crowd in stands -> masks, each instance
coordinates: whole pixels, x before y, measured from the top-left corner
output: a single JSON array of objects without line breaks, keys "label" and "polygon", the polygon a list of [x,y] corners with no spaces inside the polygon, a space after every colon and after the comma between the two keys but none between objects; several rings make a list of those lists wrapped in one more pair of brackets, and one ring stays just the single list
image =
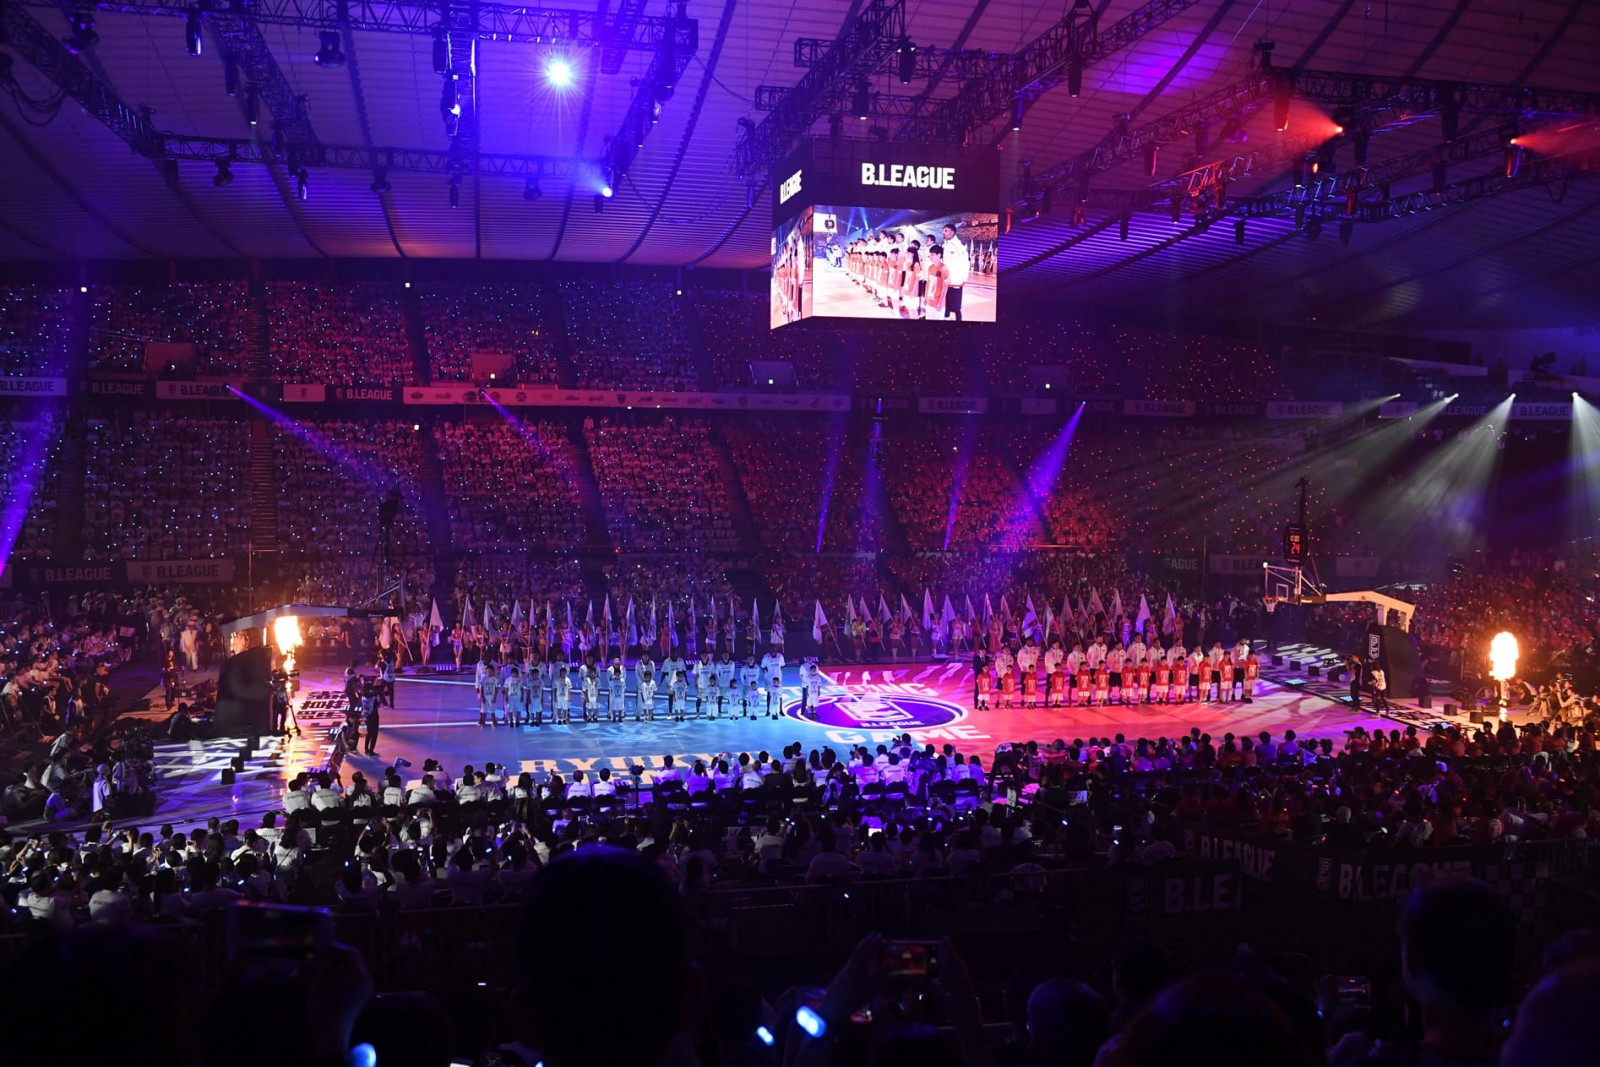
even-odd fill
[{"label": "crowd in stands", "polygon": [[1493,635],[1507,630],[1517,637],[1529,674],[1550,670],[1569,672],[1581,665],[1594,662],[1600,637],[1588,576],[1595,572],[1593,554],[1584,553],[1547,557],[1517,552],[1495,563],[1481,560],[1455,571],[1442,581],[1416,590],[1417,616],[1412,628],[1427,663],[1440,677],[1460,676],[1464,657],[1470,674],[1480,673]]},{"label": "crowd in stands", "polygon": [[398,491],[402,499],[390,534],[390,558],[427,558],[430,546],[421,494],[422,434],[409,423],[395,420],[346,421],[329,420],[272,426],[278,506],[277,531],[281,553],[315,559],[371,557],[378,546],[379,510],[391,493]]},{"label": "crowd in stands", "polygon": [[67,368],[73,302],[76,295],[72,290],[29,286],[0,287],[0,376],[61,375]]},{"label": "crowd in stands", "polygon": [[514,357],[514,384],[558,383],[554,332],[541,313],[542,290],[532,285],[503,284],[431,288],[420,293],[423,328],[433,382],[473,381],[472,356],[474,352],[509,354]]},{"label": "crowd in stands", "polygon": [[1262,346],[1241,340],[1122,325],[1108,328],[1108,341],[1129,369],[1133,395],[1155,400],[1205,402],[1260,402],[1294,398],[1277,366]]},{"label": "crowd in stands", "polygon": [[[735,914],[720,902],[769,887],[788,887],[785,897],[748,898],[804,922],[806,894],[829,893],[831,923],[854,915],[926,938],[956,886],[974,914],[1031,900],[1037,910],[1081,895],[1086,880],[1182,863],[1186,826],[1381,862],[1454,864],[1462,846],[1562,845],[1579,873],[1600,825],[1592,794],[1600,758],[1594,719],[1585,724],[1353,731],[1338,739],[1274,734],[1006,742],[988,756],[899,738],[874,746],[653,758],[621,769],[530,774],[498,761],[448,769],[432,759],[375,773],[298,773],[260,824],[221,815],[194,827],[136,819],[11,839],[0,850],[9,925],[89,945],[134,928],[212,929],[237,901],[323,905],[344,920],[393,915],[389,925],[346,925],[371,952],[421,958],[425,939],[464,936],[472,908],[519,903],[522,997],[565,990],[580,971],[595,981],[559,1004],[595,1023],[627,1010],[629,1051],[637,1062],[664,1063],[668,1035],[696,1027],[678,983],[604,984],[619,953],[645,943],[654,973],[687,961],[692,943],[714,983],[746,956],[717,933]],[[1581,930],[1547,946],[1518,943],[1538,914],[1502,888],[1448,874],[1424,881],[1399,902],[1398,944],[1384,910],[1352,946],[1256,926],[1228,961],[1207,966],[1202,944],[1144,936],[1114,913],[1077,916],[1109,925],[1091,943],[1120,945],[1100,958],[1045,958],[1016,944],[1000,955],[945,937],[933,985],[944,1029],[890,1027],[928,977],[886,971],[902,948],[873,932],[815,995],[755,979],[738,1035],[709,1047],[708,1064],[775,1064],[779,1049],[796,1064],[887,1062],[1152,1067],[1181,1063],[1275,1067],[1386,1067],[1394,1063],[1449,1063],[1485,1067],[1588,1062],[1586,1006],[1600,990],[1600,938]],[[544,999],[531,1020],[476,1021],[470,1060],[498,1041],[528,1041],[548,1063],[575,1064],[593,1052],[593,1028],[561,1027]],[[298,999],[275,1019],[274,1055],[304,1040]],[[849,902],[895,886],[896,918]],[[18,963],[37,981],[104,977],[42,970],[32,955]],[[1028,931],[1055,952],[1063,942],[1035,909]],[[67,742],[62,757],[72,766],[100,756]],[[370,1039],[382,1049],[398,1039],[378,1028]],[[20,982],[13,997],[44,1005]],[[452,1048],[416,1061],[444,1065]],[[8,796],[31,792],[27,773]],[[1257,894],[1291,892],[1269,880]]]},{"label": "crowd in stands", "polygon": [[[513,602],[521,602],[525,613],[531,603],[542,621],[547,603],[560,615],[568,602],[581,613],[585,590],[579,561],[575,559],[532,557],[524,553],[503,554],[479,554],[463,557],[458,564],[452,599],[453,609],[441,604],[441,610],[459,613],[469,600],[475,610],[472,622],[481,624],[483,607],[487,604],[494,618],[509,620]],[[460,619],[458,614],[446,617],[445,622],[452,625]]]},{"label": "crowd in stands", "polygon": [[958,431],[944,434],[926,432],[897,434],[885,442],[883,451],[888,495],[913,549],[932,550],[977,546],[1006,550],[1038,544],[1043,538],[1037,510],[1018,476],[999,453],[991,434],[964,435]]},{"label": "crowd in stands", "polygon": [[558,282],[574,370],[578,386],[647,390],[684,391],[699,389],[700,381],[694,347],[690,342],[685,301],[677,296],[670,283],[603,283],[581,279],[564,279]]},{"label": "crowd in stands", "polygon": [[109,417],[91,416],[86,420],[84,454],[85,551],[88,558],[178,560],[211,558],[240,554],[247,548],[251,498],[247,467],[239,461],[249,450],[249,428],[243,421],[175,416],[136,409]]},{"label": "crowd in stands", "polygon": [[659,617],[664,620],[668,603],[674,604],[679,621],[686,620],[687,606],[692,599],[703,613],[708,602],[724,606],[734,591],[729,572],[741,562],[699,555],[657,557],[624,555],[600,568],[615,609],[620,611],[630,597],[635,600],[641,626],[652,595],[657,599]]},{"label": "crowd in stands", "polygon": [[136,373],[147,370],[145,342],[193,344],[193,368],[199,375],[238,376],[250,370],[251,356],[247,331],[249,293],[246,284],[238,282],[186,283],[146,287],[96,287],[93,292],[94,308],[93,336],[89,363],[90,371]]},{"label": "crowd in stands", "polygon": [[7,502],[6,523],[17,523],[15,530],[0,530],[0,536],[15,534],[12,559],[49,558],[53,549],[60,498],[58,488],[60,473],[58,457],[64,420],[52,410],[36,411],[29,420],[0,420],[0,454],[5,460],[0,466],[0,498]]},{"label": "crowd in stands", "polygon": [[578,457],[564,427],[556,423],[524,422],[514,426],[497,418],[492,422],[440,423],[435,430],[436,446],[443,474],[453,543],[457,548],[476,553],[553,552],[577,548],[584,540],[586,524],[578,489]]},{"label": "crowd in stands", "polygon": [[414,363],[409,347],[403,309],[398,290],[391,286],[355,283],[269,282],[266,305],[270,362],[276,373],[283,381],[351,385],[385,385],[410,384],[415,380]]},{"label": "crowd in stands", "polygon": [[733,523],[728,474],[711,442],[709,426],[703,421],[669,419],[659,424],[635,423],[605,417],[585,421],[585,436],[609,527],[620,551],[734,551],[740,546]]},{"label": "crowd in stands", "polygon": [[750,342],[768,318],[770,297],[765,293],[724,290],[694,290],[693,301],[715,384],[723,388],[765,387],[763,382],[753,382],[750,365],[752,359],[787,362],[792,366],[798,391],[831,391],[839,388],[840,369],[852,363],[862,341],[861,335],[845,331],[807,327],[797,330],[776,330],[764,337],[758,350]]},{"label": "crowd in stands", "polygon": [[870,443],[851,436],[845,423],[831,424],[743,421],[726,425],[722,431],[732,453],[762,546],[775,551],[862,551],[886,545],[882,509],[868,506],[864,482],[865,452]]}]

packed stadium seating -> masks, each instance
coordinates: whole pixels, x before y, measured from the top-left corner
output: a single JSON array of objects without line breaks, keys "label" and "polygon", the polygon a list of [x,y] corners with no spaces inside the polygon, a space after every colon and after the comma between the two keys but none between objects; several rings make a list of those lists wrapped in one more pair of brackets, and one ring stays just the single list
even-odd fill
[{"label": "packed stadium seating", "polygon": [[248,424],[235,420],[181,417],[135,410],[108,417],[89,417],[85,431],[84,470],[85,551],[88,558],[177,560],[210,558],[241,553],[248,547],[251,487],[238,457],[248,453]]},{"label": "packed stadium seating", "polygon": [[586,421],[585,434],[609,525],[620,550],[649,552],[698,550],[727,551],[738,548],[738,537],[730,517],[731,506],[723,469],[712,447],[706,422],[670,419],[658,425],[628,422],[603,416],[598,422]]},{"label": "packed stadium seating", "polygon": [[77,294],[70,290],[28,286],[0,287],[0,373],[9,376],[60,374],[67,369],[72,302]]},{"label": "packed stadium seating", "polygon": [[440,423],[437,427],[435,444],[443,472],[453,542],[457,548],[474,553],[561,552],[581,546],[585,525],[576,485],[578,459],[563,425],[529,421],[516,426],[497,420],[493,422]]},{"label": "packed stadium seating", "polygon": [[41,412],[26,421],[0,420],[0,496],[6,502],[6,524],[17,523],[16,529],[0,529],[0,537],[14,533],[16,539],[10,550],[16,559],[48,558],[52,554],[56,532],[56,515],[59,503],[59,457],[63,419],[51,412]]},{"label": "packed stadium seating", "polygon": [[410,384],[414,379],[414,365],[409,349],[402,305],[397,287],[372,284],[277,282],[267,285],[267,315],[271,363],[282,381],[340,384]]},{"label": "packed stadium seating", "polygon": [[581,279],[563,279],[558,284],[578,386],[677,391],[697,389],[700,383],[695,357],[687,332],[685,302],[667,282],[627,285],[617,282],[607,284]]},{"label": "packed stadium seating", "polygon": [[531,285],[498,284],[455,287],[431,287],[420,294],[421,315],[433,382],[470,381],[474,351],[514,355],[516,372],[513,380],[518,384],[558,383],[554,332],[541,311],[542,289]]},{"label": "packed stadium seating", "polygon": [[244,283],[230,282],[142,287],[97,287],[93,290],[94,316],[90,370],[113,372],[140,372],[146,369],[145,342],[192,343],[195,371],[200,375],[235,376],[249,371],[251,362],[247,329],[249,293]]}]

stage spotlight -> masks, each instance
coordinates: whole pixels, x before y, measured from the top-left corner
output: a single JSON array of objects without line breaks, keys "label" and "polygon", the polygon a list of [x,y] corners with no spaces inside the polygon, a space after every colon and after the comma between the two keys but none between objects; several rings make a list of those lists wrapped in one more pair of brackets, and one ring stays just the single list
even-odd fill
[{"label": "stage spotlight", "polygon": [[1319,239],[1322,233],[1323,227],[1322,219],[1318,216],[1312,216],[1307,220],[1305,228],[1307,241],[1315,241]]},{"label": "stage spotlight", "polygon": [[374,194],[382,194],[390,192],[392,187],[387,175],[387,169],[379,167],[374,171],[374,179],[369,187]]},{"label": "stage spotlight", "polygon": [[1246,233],[1246,219],[1240,218],[1234,222],[1234,240],[1236,245],[1241,246],[1245,245]]},{"label": "stage spotlight", "polygon": [[604,195],[597,193],[593,199],[593,209],[596,214],[603,214],[606,198]]},{"label": "stage spotlight", "polygon": [[1068,89],[1069,97],[1075,99],[1081,97],[1083,81],[1083,63],[1081,58],[1074,56],[1069,60],[1068,69]]},{"label": "stage spotlight", "polygon": [[447,137],[454,138],[459,133],[459,122],[462,112],[456,75],[449,74],[444,76],[440,102],[440,112]]},{"label": "stage spotlight", "polygon": [[898,76],[902,85],[909,85],[915,74],[916,60],[916,46],[907,38],[902,38],[897,46],[898,66]]},{"label": "stage spotlight", "polygon": [[296,194],[298,199],[303,202],[308,200],[309,195],[308,178],[308,173],[303,167],[297,172]]},{"label": "stage spotlight", "polygon": [[449,180],[448,199],[449,206],[453,209],[460,207],[460,184],[461,180],[459,175],[452,175]]},{"label": "stage spotlight", "polygon": [[525,180],[523,195],[524,201],[533,202],[542,198],[543,193],[539,178],[535,175],[529,175]]},{"label": "stage spotlight", "polygon": [[1145,147],[1144,152],[1144,168],[1146,175],[1152,177],[1156,174],[1159,150],[1159,145],[1152,143]]},{"label": "stage spotlight", "polygon": [[[1293,84],[1287,73],[1275,73],[1273,79],[1276,83],[1273,104],[1273,124],[1277,132],[1285,132],[1289,126],[1293,93]],[[1264,64],[1264,68],[1270,61],[1270,51]]]},{"label": "stage spotlight", "polygon": [[452,69],[450,41],[447,30],[441,26],[435,32],[432,47],[433,70],[441,75],[450,73]]},{"label": "stage spotlight", "polygon": [[556,57],[547,62],[544,69],[544,76],[547,84],[556,89],[566,89],[573,85],[575,77],[574,69],[570,61],[564,57]]},{"label": "stage spotlight", "polygon": [[70,33],[63,43],[69,54],[76,56],[81,55],[98,43],[99,37],[95,30],[96,22],[92,14],[87,11],[72,15],[69,21]]},{"label": "stage spotlight", "polygon": [[313,59],[320,66],[326,69],[338,69],[344,65],[346,58],[341,46],[338,31],[322,31],[319,35],[319,48]]},{"label": "stage spotlight", "polygon": [[213,178],[213,185],[218,188],[224,188],[234,180],[230,167],[230,160],[220,159],[216,161],[216,173]]},{"label": "stage spotlight", "polygon": [[1124,214],[1119,221],[1119,229],[1118,227],[1119,240],[1125,242],[1129,239],[1130,231],[1130,217]]},{"label": "stage spotlight", "polygon": [[258,91],[252,86],[247,92],[246,103],[246,117],[249,125],[254,126],[259,125],[260,109],[260,101]]},{"label": "stage spotlight", "polygon": [[1020,95],[1013,98],[1011,114],[1010,129],[1014,132],[1021,131],[1025,107],[1023,99]]},{"label": "stage spotlight", "polygon": [[224,65],[225,94],[229,97],[237,97],[240,87],[239,69],[237,63],[232,56],[224,56]]},{"label": "stage spotlight", "polygon": [[852,95],[852,111],[860,121],[867,121],[869,117],[871,108],[871,95],[870,90],[866,83],[861,83]]},{"label": "stage spotlight", "polygon": [[186,18],[184,34],[186,52],[193,57],[202,56],[203,46],[202,25],[198,9],[191,9]]}]

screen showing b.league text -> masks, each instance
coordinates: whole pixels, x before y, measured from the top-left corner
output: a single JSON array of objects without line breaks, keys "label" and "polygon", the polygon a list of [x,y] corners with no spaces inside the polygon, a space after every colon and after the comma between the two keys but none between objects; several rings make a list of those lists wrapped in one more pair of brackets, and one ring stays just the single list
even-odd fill
[{"label": "screen showing b.league text", "polygon": [[811,143],[782,167],[775,180],[771,320],[773,328],[815,317],[917,322],[995,322],[997,316],[998,158],[991,150],[857,141]]}]

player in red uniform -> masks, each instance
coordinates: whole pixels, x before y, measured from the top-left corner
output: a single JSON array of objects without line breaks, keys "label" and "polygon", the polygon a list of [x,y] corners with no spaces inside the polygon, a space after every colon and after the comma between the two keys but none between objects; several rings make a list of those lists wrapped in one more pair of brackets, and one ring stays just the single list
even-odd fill
[{"label": "player in red uniform", "polygon": [[1048,702],[1050,707],[1058,708],[1063,706],[1067,681],[1064,667],[1058,664],[1056,670],[1049,675],[1048,682]]},{"label": "player in red uniform", "polygon": [[1154,674],[1154,695],[1156,703],[1164,704],[1168,702],[1169,693],[1171,688],[1172,674],[1171,667],[1164,658],[1156,663]]},{"label": "player in red uniform", "polygon": [[1144,660],[1134,669],[1135,687],[1134,703],[1142,704],[1148,702],[1150,695],[1152,672],[1149,660]]},{"label": "player in red uniform", "polygon": [[1000,689],[1002,706],[1008,709],[1014,707],[1017,681],[1015,669],[1008,664],[1001,664],[1000,669]]},{"label": "player in red uniform", "polygon": [[1259,676],[1260,662],[1252,650],[1245,661],[1242,673],[1243,691],[1243,701],[1247,703],[1253,702],[1253,697]]},{"label": "player in red uniform", "polygon": [[1103,706],[1109,703],[1110,671],[1103,665],[1094,671],[1094,682],[1093,703]]},{"label": "player in red uniform", "polygon": [[1234,688],[1236,670],[1231,658],[1224,658],[1219,665],[1220,680],[1219,697],[1222,702],[1231,702],[1235,699]]},{"label": "player in red uniform", "polygon": [[988,710],[990,706],[992,689],[992,680],[989,671],[985,668],[978,672],[975,681],[976,687],[975,710]]},{"label": "player in red uniform", "polygon": [[1091,693],[1091,672],[1085,661],[1079,668],[1073,677],[1070,703],[1075,706],[1081,701],[1085,704],[1089,704]]},{"label": "player in red uniform", "polygon": [[1023,707],[1032,708],[1037,706],[1038,677],[1036,671],[1027,671],[1022,674],[1022,689]]}]

